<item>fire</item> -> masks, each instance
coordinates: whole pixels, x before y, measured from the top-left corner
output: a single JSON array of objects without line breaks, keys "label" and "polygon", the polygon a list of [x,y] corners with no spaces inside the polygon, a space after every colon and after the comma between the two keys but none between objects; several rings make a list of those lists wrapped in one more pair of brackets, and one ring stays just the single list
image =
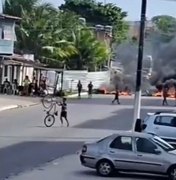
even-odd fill
[{"label": "fire", "polygon": [[[171,98],[175,98],[175,88],[170,88],[168,92],[168,97]],[[152,95],[155,97],[163,97],[163,91],[159,91],[155,93]]]},{"label": "fire", "polygon": [[[99,93],[106,94],[114,94],[117,92],[108,90],[106,88],[102,88],[98,90],[101,92]],[[120,91],[119,94],[119,96],[131,96],[132,94],[130,92],[124,91]]]}]

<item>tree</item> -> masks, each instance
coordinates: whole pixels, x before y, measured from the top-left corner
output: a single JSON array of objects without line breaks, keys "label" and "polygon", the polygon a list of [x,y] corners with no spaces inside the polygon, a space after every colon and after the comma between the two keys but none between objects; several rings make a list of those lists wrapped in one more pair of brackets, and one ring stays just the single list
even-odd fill
[{"label": "tree", "polygon": [[[32,1],[33,3],[24,0],[23,4],[20,5],[21,0],[15,0],[18,2],[15,3],[11,0],[6,0],[4,8],[6,12],[11,15],[19,15],[22,19],[20,26],[17,26],[17,42],[15,48],[17,53],[30,53],[35,55],[35,58],[40,60],[45,63],[47,63],[51,66],[58,67],[65,65],[71,69],[83,69],[87,68],[92,70],[101,65],[108,59],[109,52],[104,44],[97,41],[92,31],[86,25],[80,24],[79,16],[72,12],[64,11],[60,11],[54,8],[49,3],[40,4],[36,1]],[[28,2],[30,7],[28,9]],[[16,9],[19,10],[21,11],[16,11]]]},{"label": "tree", "polygon": [[113,26],[113,41],[115,41],[119,43],[126,38],[126,34],[128,29],[128,25],[125,23],[123,19],[127,16],[127,13],[122,11],[122,9],[114,5],[109,3],[109,4],[104,5],[101,3],[97,3],[96,1],[92,0],[65,0],[65,4],[61,5],[60,8],[62,10],[68,10],[74,12],[82,17],[86,18],[87,23],[92,26],[94,26],[98,24],[104,25],[108,25]]},{"label": "tree", "polygon": [[6,15],[7,14],[14,16],[21,17],[23,16],[23,11],[25,10],[29,12],[38,4],[38,0],[29,0],[31,1],[27,0],[5,0],[3,7],[3,11]]},{"label": "tree", "polygon": [[152,22],[154,23],[156,28],[152,36],[156,38],[154,39],[158,39],[158,41],[166,43],[171,41],[175,36],[176,30],[176,18],[175,18],[171,16],[164,15],[160,16],[156,16],[152,18]]},{"label": "tree", "polygon": [[156,26],[159,31],[161,31],[161,33],[175,33],[176,31],[176,18],[175,18],[171,16],[163,15],[161,16],[156,16],[152,18],[152,21]]},{"label": "tree", "polygon": [[110,50],[106,47],[105,43],[102,43],[98,41],[95,37],[94,33],[89,29],[85,27],[78,27],[78,29],[75,29],[72,33],[72,40],[74,43],[76,48],[79,53],[71,58],[70,59],[68,62],[68,67],[71,67],[75,69],[80,69],[84,70],[87,69],[93,71],[91,70],[95,70],[100,66],[105,64],[110,56]]}]

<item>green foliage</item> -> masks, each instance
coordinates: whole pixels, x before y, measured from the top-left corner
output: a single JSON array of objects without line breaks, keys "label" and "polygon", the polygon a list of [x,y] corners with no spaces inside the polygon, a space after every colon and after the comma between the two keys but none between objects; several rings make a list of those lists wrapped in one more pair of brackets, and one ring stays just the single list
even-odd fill
[{"label": "green foliage", "polygon": [[163,15],[161,16],[156,16],[152,18],[152,22],[155,24],[156,28],[156,29],[154,33],[155,37],[159,39],[160,41],[164,42],[168,42],[172,40],[175,36],[176,30],[176,18],[175,18],[171,16]]},{"label": "green foliage", "polygon": [[175,18],[171,16],[164,15],[162,16],[156,16],[152,18],[152,20],[155,24],[158,29],[163,33],[171,33],[176,32],[176,18]]},{"label": "green foliage", "polygon": [[126,34],[128,29],[128,25],[125,23],[123,19],[127,16],[127,13],[122,11],[122,9],[110,3],[105,5],[104,5],[101,3],[97,3],[96,1],[92,0],[65,0],[65,4],[61,5],[59,9],[72,11],[74,12],[82,17],[83,17],[86,19],[87,23],[91,25],[92,26],[99,24],[104,25],[109,25],[113,26],[113,41],[120,43],[121,42],[126,38]]},{"label": "green foliage", "polygon": [[108,59],[110,55],[110,51],[109,50],[104,43],[102,43],[97,40],[96,39],[94,33],[89,29],[85,27],[79,27],[73,31],[72,32],[72,40],[74,43],[79,53],[71,58],[68,62],[68,67],[72,67],[75,69],[81,69],[96,70],[98,66],[100,66],[104,64]]},{"label": "green foliage", "polygon": [[37,59],[39,59],[43,62],[49,64],[50,67],[61,67],[65,66],[70,69],[85,69],[94,70],[98,67],[106,63],[110,56],[110,52],[105,43],[97,41],[93,32],[85,25],[80,24],[79,16],[72,12],[66,10],[62,11],[56,9],[48,3],[41,4],[36,0],[30,0],[32,1],[24,0],[6,0],[4,7],[4,13],[8,13],[9,15],[18,16],[22,18],[21,24],[16,28],[17,36],[17,42],[15,48],[17,53],[33,53]]}]

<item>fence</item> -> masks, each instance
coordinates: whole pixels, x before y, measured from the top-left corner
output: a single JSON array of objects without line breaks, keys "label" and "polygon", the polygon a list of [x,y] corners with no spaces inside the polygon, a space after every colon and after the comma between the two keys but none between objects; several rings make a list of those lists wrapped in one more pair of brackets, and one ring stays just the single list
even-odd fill
[{"label": "fence", "polygon": [[64,77],[63,88],[64,90],[68,90],[72,91],[77,90],[77,84],[79,80],[80,80],[83,86],[83,90],[87,90],[87,86],[90,81],[92,82],[95,89],[98,89],[102,85],[110,82],[110,72],[108,71],[93,72],[83,71],[64,71],[64,74],[63,79]]}]

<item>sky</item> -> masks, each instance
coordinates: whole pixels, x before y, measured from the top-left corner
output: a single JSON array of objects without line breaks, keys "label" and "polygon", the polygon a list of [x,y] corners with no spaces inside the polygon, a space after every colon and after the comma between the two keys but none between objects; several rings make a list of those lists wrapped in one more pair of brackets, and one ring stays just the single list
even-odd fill
[{"label": "sky", "polygon": [[[157,15],[170,15],[176,17],[176,0],[175,1],[174,3],[174,0],[168,1],[170,0],[148,0],[147,15],[146,15],[148,19],[152,19],[150,18]],[[140,18],[141,0],[100,0],[98,1],[102,2],[106,1],[106,3],[111,3],[115,4],[120,7],[121,7],[123,11],[127,11],[128,12],[128,16],[127,19],[130,20],[139,20]],[[57,7],[58,6],[65,1],[63,0],[43,0],[43,1],[52,3],[53,5]]]},{"label": "sky", "polygon": [[[160,15],[170,15],[176,17],[176,0],[148,0],[147,5],[147,12],[146,17],[147,15],[147,19],[151,19],[153,16]],[[140,16],[141,2],[143,0],[97,0],[101,2],[111,3],[115,4],[121,8],[122,8],[122,10],[127,12],[128,14],[127,20],[137,21],[140,20]],[[48,2],[52,4],[56,7],[57,7],[61,4],[64,3],[64,0],[41,0],[44,2]],[[4,0],[0,0],[0,10],[1,12],[1,8],[2,2]]]}]

